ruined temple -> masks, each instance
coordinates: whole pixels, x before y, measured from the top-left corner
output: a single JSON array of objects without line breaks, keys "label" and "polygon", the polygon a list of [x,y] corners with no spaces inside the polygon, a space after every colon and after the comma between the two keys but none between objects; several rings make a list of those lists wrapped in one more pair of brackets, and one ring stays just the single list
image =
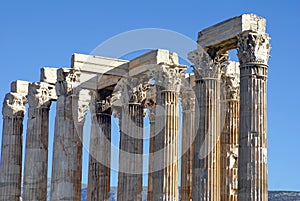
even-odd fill
[{"label": "ruined temple", "polygon": [[[110,166],[112,158],[111,152],[112,118],[118,118],[120,133],[118,188],[118,201],[142,201],[144,118],[149,118],[150,126],[150,140],[148,162],[148,201],[191,201],[268,201],[267,160],[267,127],[266,90],[268,74],[268,62],[270,50],[269,37],[266,33],[266,19],[253,14],[244,14],[199,31],[197,42],[198,46],[187,55],[192,64],[193,73],[186,73],[187,66],[179,64],[178,54],[160,49],[154,50],[130,60],[123,60],[91,55],[73,54],[69,68],[42,68],[39,82],[15,81],[11,83],[11,90],[5,97],[2,110],[3,118],[2,147],[0,173],[0,201],[19,201],[21,196],[24,201],[47,201],[47,172],[52,170],[50,201],[77,201],[81,200],[82,150],[83,128],[87,112],[91,114],[91,125],[88,178],[88,201],[104,201],[110,199]],[[55,127],[52,169],[48,171],[48,140],[50,126]],[[26,135],[26,152],[22,153],[23,123],[25,112],[28,116]],[[49,125],[49,109],[54,100],[56,104],[55,125]],[[230,61],[228,51],[237,49],[238,62]],[[180,145],[182,150],[181,163],[178,162]],[[25,164],[21,162],[25,153]],[[22,165],[25,171],[22,176]]]}]

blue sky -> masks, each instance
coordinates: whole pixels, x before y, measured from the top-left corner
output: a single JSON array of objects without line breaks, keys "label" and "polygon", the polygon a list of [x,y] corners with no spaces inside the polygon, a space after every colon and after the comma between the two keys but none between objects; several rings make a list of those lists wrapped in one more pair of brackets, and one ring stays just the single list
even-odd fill
[{"label": "blue sky", "polygon": [[39,69],[44,66],[64,67],[69,66],[72,53],[89,53],[102,42],[118,34],[135,29],[148,28],[161,28],[176,31],[196,41],[197,32],[220,21],[246,13],[254,13],[267,18],[267,31],[270,35],[272,48],[269,64],[268,101],[268,125],[269,145],[268,154],[269,176],[269,189],[294,190],[300,190],[300,158],[300,117],[299,98],[300,100],[299,79],[300,70],[297,58],[300,39],[297,35],[300,31],[300,2],[296,0],[282,1],[251,0],[207,1],[160,1],[156,0],[148,1],[66,1],[53,0],[49,1],[12,1],[0,2],[0,57],[1,61],[0,86],[0,99],[2,103],[5,93],[9,92],[10,82],[17,79],[33,81],[39,81]]}]

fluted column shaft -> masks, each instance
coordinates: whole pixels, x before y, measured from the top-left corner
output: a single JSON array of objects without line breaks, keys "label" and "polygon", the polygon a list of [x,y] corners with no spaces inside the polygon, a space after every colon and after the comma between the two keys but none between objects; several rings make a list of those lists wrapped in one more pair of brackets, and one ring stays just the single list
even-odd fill
[{"label": "fluted column shaft", "polygon": [[51,103],[48,86],[44,83],[30,83],[29,86],[28,100],[29,106],[27,127],[26,148],[24,178],[23,186],[24,186],[23,196],[23,200],[32,201],[47,201],[47,187],[48,155],[48,145],[49,123],[49,112]]},{"label": "fluted column shaft", "polygon": [[180,195],[181,201],[188,201],[192,200],[192,186],[193,168],[194,146],[194,141],[193,143],[194,138],[195,106],[195,95],[192,90],[187,93],[185,92],[182,93],[182,151],[183,153],[181,159],[181,180]]},{"label": "fluted column shaft", "polygon": [[21,193],[21,184],[22,162],[22,143],[23,121],[24,116],[25,112],[25,97],[17,93],[10,93],[6,95],[3,105],[3,123],[2,146],[1,158],[0,171],[0,201],[19,201]]},{"label": "fluted column shaft", "polygon": [[153,173],[153,201],[155,200],[174,201],[178,200],[178,134],[178,126],[179,122],[178,115],[178,92],[166,90],[159,92],[161,98],[157,99],[157,104],[162,106],[164,112],[160,118],[156,122],[157,130],[161,130],[155,137],[155,144],[154,167],[156,170],[161,169]]},{"label": "fluted column shaft", "polygon": [[197,116],[195,119],[197,127],[194,145],[193,194],[193,200],[204,201],[220,201],[220,142],[219,137],[220,133],[220,101],[219,103],[220,95],[220,69],[222,62],[226,61],[226,54],[223,59],[223,54],[218,54],[213,59],[207,52],[202,49],[198,49],[189,53],[189,60],[194,63],[194,68],[196,83],[195,91],[198,104],[198,107],[195,108]]},{"label": "fluted column shaft", "polygon": [[239,168],[238,173],[239,177],[238,184],[238,200],[253,201],[267,201],[268,199],[267,161],[267,120],[266,97],[267,72],[268,68],[267,64],[269,56],[270,47],[269,42],[269,38],[267,34],[260,34],[248,32],[245,32],[239,36],[239,44],[238,55],[240,63],[240,103],[239,156]]},{"label": "fluted column shaft", "polygon": [[81,177],[82,155],[82,146],[81,137],[83,126],[84,125],[78,124],[76,126],[73,118],[72,110],[74,107],[73,102],[76,101],[74,96],[60,96],[57,101],[56,115],[55,126],[53,154],[52,178],[51,183],[51,201],[68,200],[74,200],[79,201],[81,198]]},{"label": "fluted column shaft", "polygon": [[152,201],[153,197],[153,174],[154,156],[153,158],[154,150],[154,146],[155,128],[155,118],[156,110],[155,106],[154,106],[149,109],[149,113],[150,131],[150,136],[149,153],[149,161],[148,178],[148,188],[147,199],[148,201]]},{"label": "fluted column shaft", "polygon": [[239,100],[231,100],[226,103],[225,120],[225,124],[222,131],[221,136],[221,200],[228,201],[237,201],[237,192],[238,166],[238,136],[239,114]]},{"label": "fluted column shaft", "polygon": [[137,201],[142,200],[142,182],[143,160],[142,156],[143,152],[143,106],[139,103],[130,103],[127,105],[128,109],[125,107],[121,115],[120,148],[119,165],[118,188],[118,200],[123,201]]},{"label": "fluted column shaft", "polygon": [[194,145],[195,149],[194,153],[193,194],[193,200],[210,201],[216,201],[220,199],[219,195],[218,176],[219,175],[217,165],[218,160],[217,145],[217,129],[218,102],[218,83],[217,79],[206,79],[196,81],[196,94],[199,106],[199,122],[197,122],[199,125],[198,130],[196,134]]},{"label": "fluted column shaft", "polygon": [[58,82],[56,86],[58,95],[56,111],[55,128],[54,138],[52,174],[51,183],[51,195],[50,200],[53,201],[67,200],[74,201],[81,201],[82,159],[82,140],[83,128],[86,112],[87,112],[90,99],[89,92],[90,91],[77,88],[75,88],[76,84],[79,83],[79,76],[76,71],[61,69],[58,72]]},{"label": "fluted column shaft", "polygon": [[221,179],[220,183],[221,199],[223,201],[237,201],[238,187],[238,155],[239,119],[239,100],[240,96],[239,89],[240,88],[239,83],[239,64],[235,62],[231,62],[230,64],[223,68],[222,81],[222,88],[223,94],[221,95],[222,99],[221,110],[221,142],[221,161],[220,159],[221,167]]},{"label": "fluted column shaft", "polygon": [[88,184],[88,201],[96,201],[100,200],[102,201],[106,201],[110,199],[110,173],[111,151],[111,108],[103,109],[102,104],[104,100],[100,100],[96,105],[96,109],[94,114],[91,116],[96,115],[92,120],[92,130],[90,140],[90,156],[89,161]]}]

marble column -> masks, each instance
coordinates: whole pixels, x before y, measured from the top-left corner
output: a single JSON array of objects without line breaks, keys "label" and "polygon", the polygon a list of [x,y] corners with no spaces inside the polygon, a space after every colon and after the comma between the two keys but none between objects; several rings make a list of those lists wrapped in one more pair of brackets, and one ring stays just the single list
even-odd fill
[{"label": "marble column", "polygon": [[179,68],[172,66],[167,66],[163,65],[156,71],[155,83],[157,90],[156,105],[161,108],[157,112],[155,125],[157,133],[154,139],[154,162],[153,183],[153,201],[157,201],[161,200],[168,201],[178,201],[178,143],[179,133],[178,129],[179,121],[179,93],[181,85],[181,81],[184,76],[184,72],[185,68]]},{"label": "marble column", "polygon": [[192,200],[192,186],[193,168],[194,146],[194,133],[195,111],[195,95],[194,91],[190,88],[186,88],[181,92],[182,108],[182,146],[181,169],[181,180],[180,195],[181,201],[188,201]]},{"label": "marble column", "polygon": [[41,201],[47,201],[47,187],[48,155],[49,114],[51,102],[51,91],[50,91],[53,87],[48,84],[44,83],[29,83],[29,89],[27,98],[29,103],[27,128],[26,145],[25,165],[24,178],[23,186],[24,186],[23,196],[23,200],[28,201],[38,200]]},{"label": "marble column", "polygon": [[238,146],[239,112],[239,64],[235,62],[232,62],[222,69],[222,94],[221,99],[222,103],[221,110],[222,115],[221,130],[221,182],[221,191],[221,201],[237,201],[238,181]]},{"label": "marble column", "polygon": [[110,174],[111,152],[111,104],[110,100],[111,90],[100,90],[98,97],[95,101],[94,106],[94,110],[91,109],[92,113],[92,128],[90,140],[90,154],[89,159],[88,182],[88,191],[87,200],[90,201],[106,201],[110,200]]},{"label": "marble column", "polygon": [[214,59],[203,50],[197,49],[189,54],[189,59],[194,65],[194,70],[196,83],[196,87],[195,91],[198,105],[196,112],[199,116],[196,123],[197,127],[194,145],[193,194],[193,200],[204,201],[220,201],[220,188],[219,184],[220,174],[218,167],[219,167],[219,95],[219,83],[220,71],[219,66],[215,63]]},{"label": "marble column", "polygon": [[[118,200],[123,201],[137,201],[142,200],[142,183],[143,161],[143,124],[144,108],[143,103],[144,97],[144,93],[142,84],[135,86],[133,83],[133,87],[130,87],[126,93],[128,94],[129,98],[128,102],[124,102],[121,118],[120,127],[121,125],[120,136],[120,147],[119,164],[118,187]],[[131,80],[128,80],[128,86],[132,85]],[[126,96],[124,93],[122,96]]]},{"label": "marble column", "polygon": [[154,157],[153,159],[154,150],[154,146],[155,128],[155,116],[156,112],[155,103],[153,106],[149,107],[149,112],[148,117],[149,115],[150,131],[150,136],[149,153],[149,157],[148,182],[147,199],[148,201],[152,201],[153,197],[153,174],[152,176],[153,171]]},{"label": "marble column", "polygon": [[268,201],[268,196],[267,151],[267,119],[266,96],[268,69],[268,62],[270,49],[269,38],[267,34],[258,34],[250,31],[246,31],[238,36],[238,56],[240,64],[240,116],[239,139],[239,160],[238,173],[239,177],[238,182],[238,199],[248,201]]},{"label": "marble column", "polygon": [[56,113],[53,154],[52,176],[51,183],[51,201],[58,201],[62,200],[79,201],[81,200],[81,191],[82,157],[82,135],[84,122],[89,103],[89,94],[87,90],[80,90],[77,86],[79,82],[79,73],[78,73],[72,69],[62,69],[58,71],[58,82],[56,87],[58,95]]},{"label": "marble column", "polygon": [[26,102],[25,96],[22,94],[11,92],[6,95],[4,100],[2,112],[3,116],[3,122],[2,145],[1,159],[0,170],[0,201],[19,201],[21,193],[21,189],[22,159],[22,143],[23,121],[24,115],[26,110],[25,106]]}]

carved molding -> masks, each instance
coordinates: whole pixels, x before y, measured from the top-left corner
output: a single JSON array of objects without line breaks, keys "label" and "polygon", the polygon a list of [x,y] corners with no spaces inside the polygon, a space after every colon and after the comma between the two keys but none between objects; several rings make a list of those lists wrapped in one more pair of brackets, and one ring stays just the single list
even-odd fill
[{"label": "carved molding", "polygon": [[249,31],[244,32],[238,36],[238,55],[239,61],[241,65],[242,66],[246,64],[262,64],[266,65],[268,64],[268,60],[270,56],[270,45],[269,41],[270,39],[268,35],[269,34],[260,34]]},{"label": "carved molding", "polygon": [[79,76],[80,74],[78,70],[72,69],[59,69],[57,72],[57,79],[56,88],[57,94],[58,96],[62,95],[66,95],[70,93],[79,86],[80,82]]},{"label": "carved molding", "polygon": [[[84,123],[85,119],[89,106],[91,102],[92,96],[91,91],[86,89],[81,89],[77,91],[75,97],[76,95],[76,99],[73,101],[75,101],[73,104],[75,111],[77,108],[77,115],[75,115],[75,120],[77,120],[79,124],[80,123]],[[78,97],[78,100],[75,100],[77,99]]]},{"label": "carved molding", "polygon": [[225,85],[225,93],[226,99],[237,100],[238,100],[240,92],[240,79],[238,74],[224,74],[222,77],[224,85]]},{"label": "carved molding", "polygon": [[40,82],[42,83],[34,82],[29,84],[28,93],[27,100],[28,98],[29,107],[32,108],[42,108],[40,107],[48,108],[50,107],[52,98],[53,98],[53,90],[51,92],[51,89],[53,89],[53,86],[46,83]]},{"label": "carved molding", "polygon": [[3,104],[2,113],[4,118],[5,117],[19,117],[23,118],[25,114],[26,110],[26,105],[27,101],[24,95],[18,94],[20,93],[15,93],[11,92],[11,93],[6,94]]},{"label": "carved molding", "polygon": [[220,69],[228,62],[229,58],[227,52],[223,53],[224,52],[216,52],[212,55],[214,55],[213,59],[204,49],[199,48],[199,49],[193,51],[188,54],[188,59],[194,64],[193,66],[196,80],[211,78],[216,79],[218,78],[220,73]]},{"label": "carved molding", "polygon": [[155,82],[156,87],[158,87],[162,90],[170,91],[174,91],[177,93],[181,92],[180,91],[182,80],[183,77],[184,79],[184,73],[185,69],[163,65],[158,68],[149,72],[149,76],[156,81]]},{"label": "carved molding", "polygon": [[150,84],[148,83],[144,83],[146,84],[139,84],[131,89],[129,91],[129,103],[138,104],[144,104],[147,98],[147,91],[151,90],[150,89]]},{"label": "carved molding", "polygon": [[120,80],[115,88],[115,89],[110,98],[110,104],[115,107],[121,107],[129,104],[140,104],[144,105],[144,102],[145,104],[147,98],[147,94],[150,89],[150,83],[146,82],[142,79],[134,78],[127,78],[129,79],[124,79]]},{"label": "carved molding", "polygon": [[221,85],[224,98],[228,100],[237,100],[239,99],[240,91],[240,72],[239,63],[237,62],[231,62],[221,68],[221,74],[222,72],[221,79],[222,85]]}]

